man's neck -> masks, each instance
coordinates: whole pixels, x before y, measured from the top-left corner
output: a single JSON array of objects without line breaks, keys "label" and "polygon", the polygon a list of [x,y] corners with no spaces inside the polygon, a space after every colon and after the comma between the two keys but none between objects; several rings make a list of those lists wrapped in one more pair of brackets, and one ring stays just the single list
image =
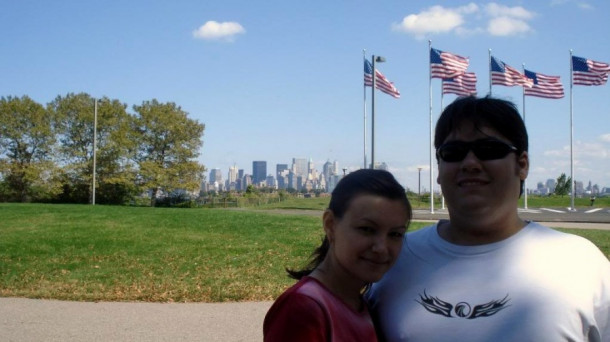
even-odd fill
[{"label": "man's neck", "polygon": [[450,215],[450,220],[439,222],[438,233],[443,239],[454,244],[461,245],[482,245],[501,241],[519,232],[527,223],[519,218],[516,212],[512,215],[507,215],[503,217],[491,217],[483,215],[472,216]]}]

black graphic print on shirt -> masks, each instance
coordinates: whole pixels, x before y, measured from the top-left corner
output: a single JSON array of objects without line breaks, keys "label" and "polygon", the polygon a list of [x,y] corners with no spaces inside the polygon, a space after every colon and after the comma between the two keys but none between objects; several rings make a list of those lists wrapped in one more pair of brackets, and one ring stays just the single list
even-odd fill
[{"label": "black graphic print on shirt", "polygon": [[505,305],[509,302],[508,293],[502,300],[494,300],[484,304],[475,305],[474,308],[467,302],[460,302],[454,305],[437,298],[439,297],[429,296],[424,290],[424,295],[420,295],[420,300],[415,300],[420,304],[429,312],[451,318],[455,316],[468,319],[473,319],[481,317],[488,317],[497,313],[510,305]]}]

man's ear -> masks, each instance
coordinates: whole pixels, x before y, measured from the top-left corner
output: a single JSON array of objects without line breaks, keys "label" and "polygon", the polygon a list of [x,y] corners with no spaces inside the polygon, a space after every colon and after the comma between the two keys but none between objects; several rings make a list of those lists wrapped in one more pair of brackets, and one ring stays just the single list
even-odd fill
[{"label": "man's ear", "polygon": [[334,214],[330,209],[326,209],[323,214],[323,227],[326,235],[328,239],[331,244],[334,242],[334,231],[336,220],[336,218]]},{"label": "man's ear", "polygon": [[527,151],[523,151],[517,160],[517,165],[519,169],[519,176],[522,181],[523,181],[527,178],[529,171],[529,156]]}]

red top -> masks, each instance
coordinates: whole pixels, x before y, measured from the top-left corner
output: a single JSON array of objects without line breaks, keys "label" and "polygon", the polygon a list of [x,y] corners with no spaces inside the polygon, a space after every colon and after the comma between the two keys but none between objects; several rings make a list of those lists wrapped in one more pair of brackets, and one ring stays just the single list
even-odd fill
[{"label": "red top", "polygon": [[283,293],[275,302],[266,314],[263,327],[264,341],[270,342],[277,341],[358,341],[375,342],[377,339],[371,316],[366,308],[360,312],[354,310],[339,298],[330,292],[324,285],[314,278],[310,277],[303,277],[300,281]]}]

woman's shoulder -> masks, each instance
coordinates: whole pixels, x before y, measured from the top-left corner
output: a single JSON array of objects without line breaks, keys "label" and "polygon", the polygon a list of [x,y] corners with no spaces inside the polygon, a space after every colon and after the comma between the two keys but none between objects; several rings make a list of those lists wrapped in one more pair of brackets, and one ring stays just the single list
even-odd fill
[{"label": "woman's shoulder", "polygon": [[299,311],[303,310],[309,312],[313,312],[320,311],[321,309],[317,296],[324,290],[313,278],[308,277],[304,277],[295,284],[282,293],[275,301],[270,310],[293,311]]},{"label": "woman's shoulder", "polygon": [[323,340],[319,338],[325,336],[328,329],[326,315],[320,303],[305,290],[311,287],[312,281],[306,277],[302,279],[279,296],[266,314],[263,326],[266,341],[277,341],[284,340],[289,337],[292,339],[297,336],[306,340]]}]

